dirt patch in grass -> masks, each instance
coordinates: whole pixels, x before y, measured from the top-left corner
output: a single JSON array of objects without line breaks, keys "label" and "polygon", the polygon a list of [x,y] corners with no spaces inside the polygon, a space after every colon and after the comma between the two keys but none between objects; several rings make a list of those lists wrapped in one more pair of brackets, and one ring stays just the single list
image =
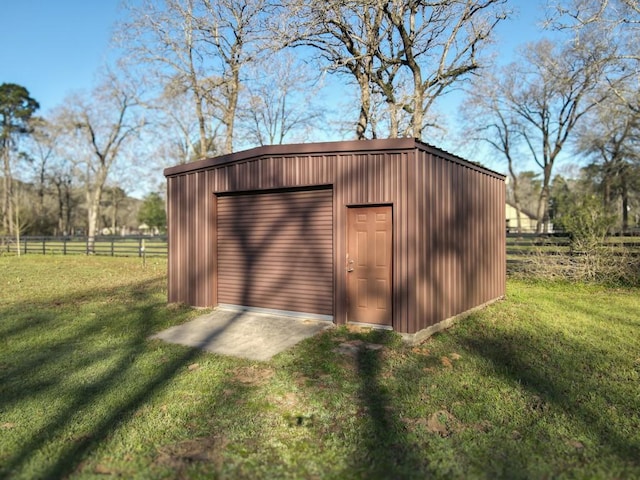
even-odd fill
[{"label": "dirt patch in grass", "polygon": [[300,398],[295,392],[290,392],[280,395],[272,395],[268,397],[268,401],[282,410],[289,411],[298,408],[301,404]]},{"label": "dirt patch in grass", "polygon": [[228,442],[224,436],[213,436],[211,437],[197,438],[183,441],[163,446],[158,449],[158,454],[155,460],[155,464],[173,469],[179,471],[194,463],[206,463],[213,464],[218,471],[221,468],[224,456],[223,454]]},{"label": "dirt patch in grass", "polygon": [[252,386],[257,386],[265,384],[268,380],[272,378],[275,372],[270,368],[263,368],[255,366],[250,366],[246,367],[240,367],[233,370],[233,380],[243,385]]},{"label": "dirt patch in grass", "polygon": [[442,409],[433,413],[426,418],[404,418],[403,422],[409,430],[415,431],[418,427],[422,428],[428,432],[443,437],[447,437],[454,433],[463,429],[463,427],[459,421],[455,416],[446,410]]},{"label": "dirt patch in grass", "polygon": [[343,355],[351,357],[356,357],[360,351],[365,350],[377,351],[383,349],[384,345],[366,342],[359,340],[353,340],[351,341],[343,342],[338,345],[334,350],[334,352]]}]

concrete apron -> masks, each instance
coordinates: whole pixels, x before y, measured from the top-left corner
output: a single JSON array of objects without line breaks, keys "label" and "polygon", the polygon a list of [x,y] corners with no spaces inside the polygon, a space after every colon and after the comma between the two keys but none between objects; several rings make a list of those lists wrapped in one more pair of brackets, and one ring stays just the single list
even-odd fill
[{"label": "concrete apron", "polygon": [[149,338],[163,340],[167,342],[200,348],[210,352],[254,360],[265,361],[305,339],[334,326],[331,322],[324,320],[296,318],[246,311],[237,311],[218,308],[212,312],[180,325],[172,327],[153,335]]}]

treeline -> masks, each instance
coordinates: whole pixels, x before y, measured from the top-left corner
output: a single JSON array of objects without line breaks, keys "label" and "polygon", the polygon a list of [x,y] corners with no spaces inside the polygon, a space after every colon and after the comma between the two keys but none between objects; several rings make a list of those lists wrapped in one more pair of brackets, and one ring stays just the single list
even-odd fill
[{"label": "treeline", "polygon": [[[41,184],[24,183],[18,180],[13,181],[14,228],[19,229],[21,235],[30,236],[87,236],[87,212],[84,193],[81,189],[74,187],[70,181],[64,182],[52,177],[45,177]],[[98,235],[155,235],[165,233],[166,223],[165,200],[159,193],[153,192],[145,196],[143,200],[127,195],[123,188],[107,186],[104,190],[100,204],[97,228]],[[0,194],[4,193],[0,185]]]},{"label": "treeline", "polygon": [[[113,40],[121,58],[105,68],[95,88],[71,95],[60,105],[41,117],[38,103],[23,86],[7,83],[0,85],[0,152],[2,156],[2,200],[0,211],[2,234],[43,233],[83,228],[91,239],[103,228],[122,226],[131,220],[117,217],[128,209],[109,192],[156,191],[161,201],[164,182],[160,172],[165,166],[264,144],[348,138],[414,137],[432,143],[456,144],[455,153],[474,152],[481,148],[509,173],[509,193],[517,209],[530,208],[536,215],[540,232],[563,223],[581,209],[594,210],[625,231],[638,222],[640,95],[637,87],[640,58],[640,8],[635,0],[560,0],[540,9],[540,18],[545,20],[538,40],[522,45],[511,64],[500,63],[500,29],[519,15],[516,3],[508,0],[445,0],[436,2],[371,0],[310,2],[306,0],[144,0],[124,3],[124,11]],[[463,96],[460,113],[442,109],[442,100],[454,92]],[[529,194],[522,173],[531,171]],[[455,121],[463,126],[460,132],[450,130]],[[44,189],[50,202],[45,216]],[[558,177],[558,164],[566,168]]]},{"label": "treeline", "polygon": [[[26,236],[64,236],[87,235],[86,227],[87,211],[84,192],[70,181],[49,176],[45,176],[40,183],[35,184],[14,180],[12,189],[14,218],[14,228],[20,230],[20,234]],[[100,213],[97,226],[99,234],[124,235],[143,233],[139,227],[144,221],[138,219],[143,201],[129,196],[122,188],[109,186],[104,189],[100,205]]]},{"label": "treeline", "polygon": [[[556,174],[551,182],[549,192],[549,206],[548,219],[554,232],[575,229],[571,222],[575,220],[578,212],[588,210],[592,215],[592,222],[604,223],[606,234],[640,234],[640,166],[636,163],[621,162],[620,170],[612,172],[607,176],[603,174],[602,167],[595,163],[588,163],[585,167],[577,168],[573,171]],[[515,173],[518,191],[514,190],[514,182],[507,182],[507,199],[513,206],[517,201],[522,211],[536,219],[536,212],[542,188],[541,173],[529,170]]]}]

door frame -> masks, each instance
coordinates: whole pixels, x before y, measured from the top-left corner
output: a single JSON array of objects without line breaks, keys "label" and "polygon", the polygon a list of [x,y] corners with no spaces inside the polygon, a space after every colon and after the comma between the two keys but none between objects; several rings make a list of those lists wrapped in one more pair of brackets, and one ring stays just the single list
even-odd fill
[{"label": "door frame", "polygon": [[[395,297],[394,293],[395,277],[395,271],[394,267],[395,263],[395,208],[393,202],[376,202],[374,203],[349,203],[345,204],[345,209],[344,224],[345,228],[344,233],[344,248],[345,256],[344,263],[342,267],[344,278],[345,291],[344,296],[344,312],[346,324],[360,325],[383,330],[395,330]],[[389,207],[391,211],[391,241],[390,272],[390,299],[391,321],[390,325],[375,324],[355,321],[349,319],[349,304],[350,300],[349,289],[348,267],[349,241],[349,212],[351,209],[368,208],[372,207]]]}]

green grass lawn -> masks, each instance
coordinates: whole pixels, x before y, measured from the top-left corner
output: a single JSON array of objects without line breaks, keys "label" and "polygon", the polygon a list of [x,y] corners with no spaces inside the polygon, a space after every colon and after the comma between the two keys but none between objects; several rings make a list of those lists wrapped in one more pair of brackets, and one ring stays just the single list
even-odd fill
[{"label": "green grass lawn", "polygon": [[[201,314],[186,307],[166,306],[166,273],[163,260],[148,261],[144,268],[139,259],[74,256],[0,257],[0,478],[297,478],[640,478],[640,291],[558,283],[508,282],[508,298],[475,314],[417,347],[406,346],[391,332],[354,332],[339,328],[310,339],[266,362],[250,362],[146,339],[150,334]],[[340,354],[339,345],[353,347]],[[367,348],[371,344],[384,345],[378,350]]]}]

